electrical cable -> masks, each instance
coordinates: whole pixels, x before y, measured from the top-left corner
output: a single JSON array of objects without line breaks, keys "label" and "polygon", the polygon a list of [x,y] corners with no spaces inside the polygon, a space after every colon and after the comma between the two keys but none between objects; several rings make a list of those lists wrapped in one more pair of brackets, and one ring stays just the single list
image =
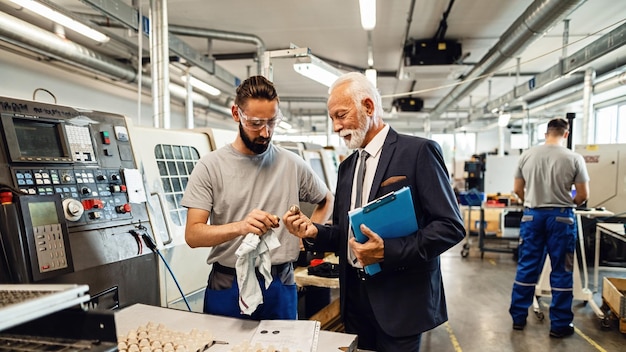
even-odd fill
[{"label": "electrical cable", "polygon": [[7,191],[12,193],[17,196],[25,195],[25,193],[14,187],[13,186],[2,183],[0,183],[0,191]]},{"label": "electrical cable", "polygon": [[[159,256],[165,265],[174,281],[187,307],[190,312],[192,311],[188,301],[180,286],[178,281],[175,276],[167,261],[161,253],[157,248],[156,244],[153,242],[151,237],[147,233],[143,232],[141,236],[148,247],[154,252],[159,255]],[[139,224],[140,228],[146,228]]]},{"label": "electrical cable", "polygon": [[138,249],[137,255],[141,255],[143,251],[143,242],[141,241],[141,237],[138,231],[134,230],[129,231],[131,234],[135,239],[137,243]]}]

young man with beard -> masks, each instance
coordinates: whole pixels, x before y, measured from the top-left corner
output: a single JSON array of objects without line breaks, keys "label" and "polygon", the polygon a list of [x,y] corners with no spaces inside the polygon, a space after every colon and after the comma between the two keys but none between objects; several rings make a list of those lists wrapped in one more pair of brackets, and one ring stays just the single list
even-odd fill
[{"label": "young man with beard", "polygon": [[[358,348],[382,352],[389,351],[418,352],[420,347],[421,334],[445,322],[447,314],[439,255],[462,240],[465,233],[460,213],[454,193],[448,181],[448,174],[439,145],[432,140],[399,134],[383,122],[381,95],[361,73],[349,73],[342,76],[331,86],[328,109],[334,130],[341,136],[348,147],[357,150],[340,164],[331,226],[313,223],[303,214],[288,212],[282,219],[291,233],[303,239],[306,249],[337,252],[339,257],[340,277],[340,308],[346,332],[358,334]],[[348,211],[358,207],[358,198],[363,199],[362,204],[405,186],[409,186],[415,209],[406,209],[415,212],[419,229],[409,236],[384,240],[365,225],[361,225],[361,230],[369,239],[363,244],[356,242],[349,228]],[[364,273],[363,266],[379,262],[383,271],[371,276]],[[363,175],[361,196],[356,193],[358,173]],[[365,172],[358,172],[361,163],[365,163]]]},{"label": "young man with beard", "polygon": [[[270,142],[275,127],[283,117],[279,109],[279,99],[273,84],[262,76],[254,76],[243,81],[236,91],[236,98],[231,109],[233,120],[239,124],[239,132],[234,142],[204,156],[195,167],[191,175],[181,204],[188,208],[185,238],[190,247],[213,247],[206,262],[213,265],[205,292],[204,313],[259,320],[266,319],[297,319],[297,294],[292,263],[297,260],[300,250],[300,240],[289,234],[285,227],[280,225],[278,216],[286,212],[289,207],[302,201],[317,204],[311,218],[323,223],[329,218],[334,197],[307,163],[295,154]],[[248,244],[248,233],[263,237],[271,232],[280,243],[280,247],[270,250],[272,283],[266,289],[264,277],[258,271],[253,283],[261,288],[262,302],[254,311],[243,314],[239,293],[240,289],[236,274],[237,250],[243,243]]]}]

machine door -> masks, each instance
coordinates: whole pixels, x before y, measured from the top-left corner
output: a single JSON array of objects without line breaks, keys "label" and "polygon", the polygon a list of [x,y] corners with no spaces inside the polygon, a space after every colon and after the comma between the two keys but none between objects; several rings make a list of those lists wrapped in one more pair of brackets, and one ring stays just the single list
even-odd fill
[{"label": "machine door", "polygon": [[[210,248],[190,248],[186,243],[184,237],[187,210],[180,203],[191,172],[201,157],[215,149],[211,130],[204,131],[160,129],[148,127],[132,126],[129,131],[135,147],[134,152],[145,177],[146,190],[148,197],[149,218],[155,232],[158,246],[168,263],[194,311],[201,311],[204,290],[210,268],[206,263]],[[165,265],[160,262],[159,277],[161,292],[161,305],[171,307],[187,309],[177,287]]]}]

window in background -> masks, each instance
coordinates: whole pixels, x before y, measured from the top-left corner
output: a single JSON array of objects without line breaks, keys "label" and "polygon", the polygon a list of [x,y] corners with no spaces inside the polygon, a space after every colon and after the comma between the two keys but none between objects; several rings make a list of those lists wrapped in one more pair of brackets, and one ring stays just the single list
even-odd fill
[{"label": "window in background", "polygon": [[535,134],[536,138],[534,142],[532,145],[537,145],[546,143],[545,142],[545,134],[547,130],[548,121],[544,123],[536,124],[535,131],[534,135]]},{"label": "window in background", "polygon": [[476,133],[468,133],[458,133],[454,135],[455,149],[455,159],[460,160],[467,160],[471,159],[472,155],[476,154]]},{"label": "window in background", "polygon": [[510,137],[510,145],[511,149],[528,149],[529,147],[529,138],[528,134],[522,133],[518,134],[511,134]]},{"label": "window in background", "polygon": [[596,110],[595,123],[595,136],[594,143],[599,144],[607,144],[616,143],[618,130],[617,128],[618,122],[618,105],[613,105]]}]

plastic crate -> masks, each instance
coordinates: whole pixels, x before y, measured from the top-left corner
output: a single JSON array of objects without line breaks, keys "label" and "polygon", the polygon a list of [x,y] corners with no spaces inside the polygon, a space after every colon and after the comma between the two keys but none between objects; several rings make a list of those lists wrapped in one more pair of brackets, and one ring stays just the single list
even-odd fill
[{"label": "plastic crate", "polygon": [[461,205],[472,206],[480,206],[484,200],[485,196],[484,192],[480,192],[473,190],[469,190],[471,191],[464,192],[460,192],[459,195],[459,200]]}]

